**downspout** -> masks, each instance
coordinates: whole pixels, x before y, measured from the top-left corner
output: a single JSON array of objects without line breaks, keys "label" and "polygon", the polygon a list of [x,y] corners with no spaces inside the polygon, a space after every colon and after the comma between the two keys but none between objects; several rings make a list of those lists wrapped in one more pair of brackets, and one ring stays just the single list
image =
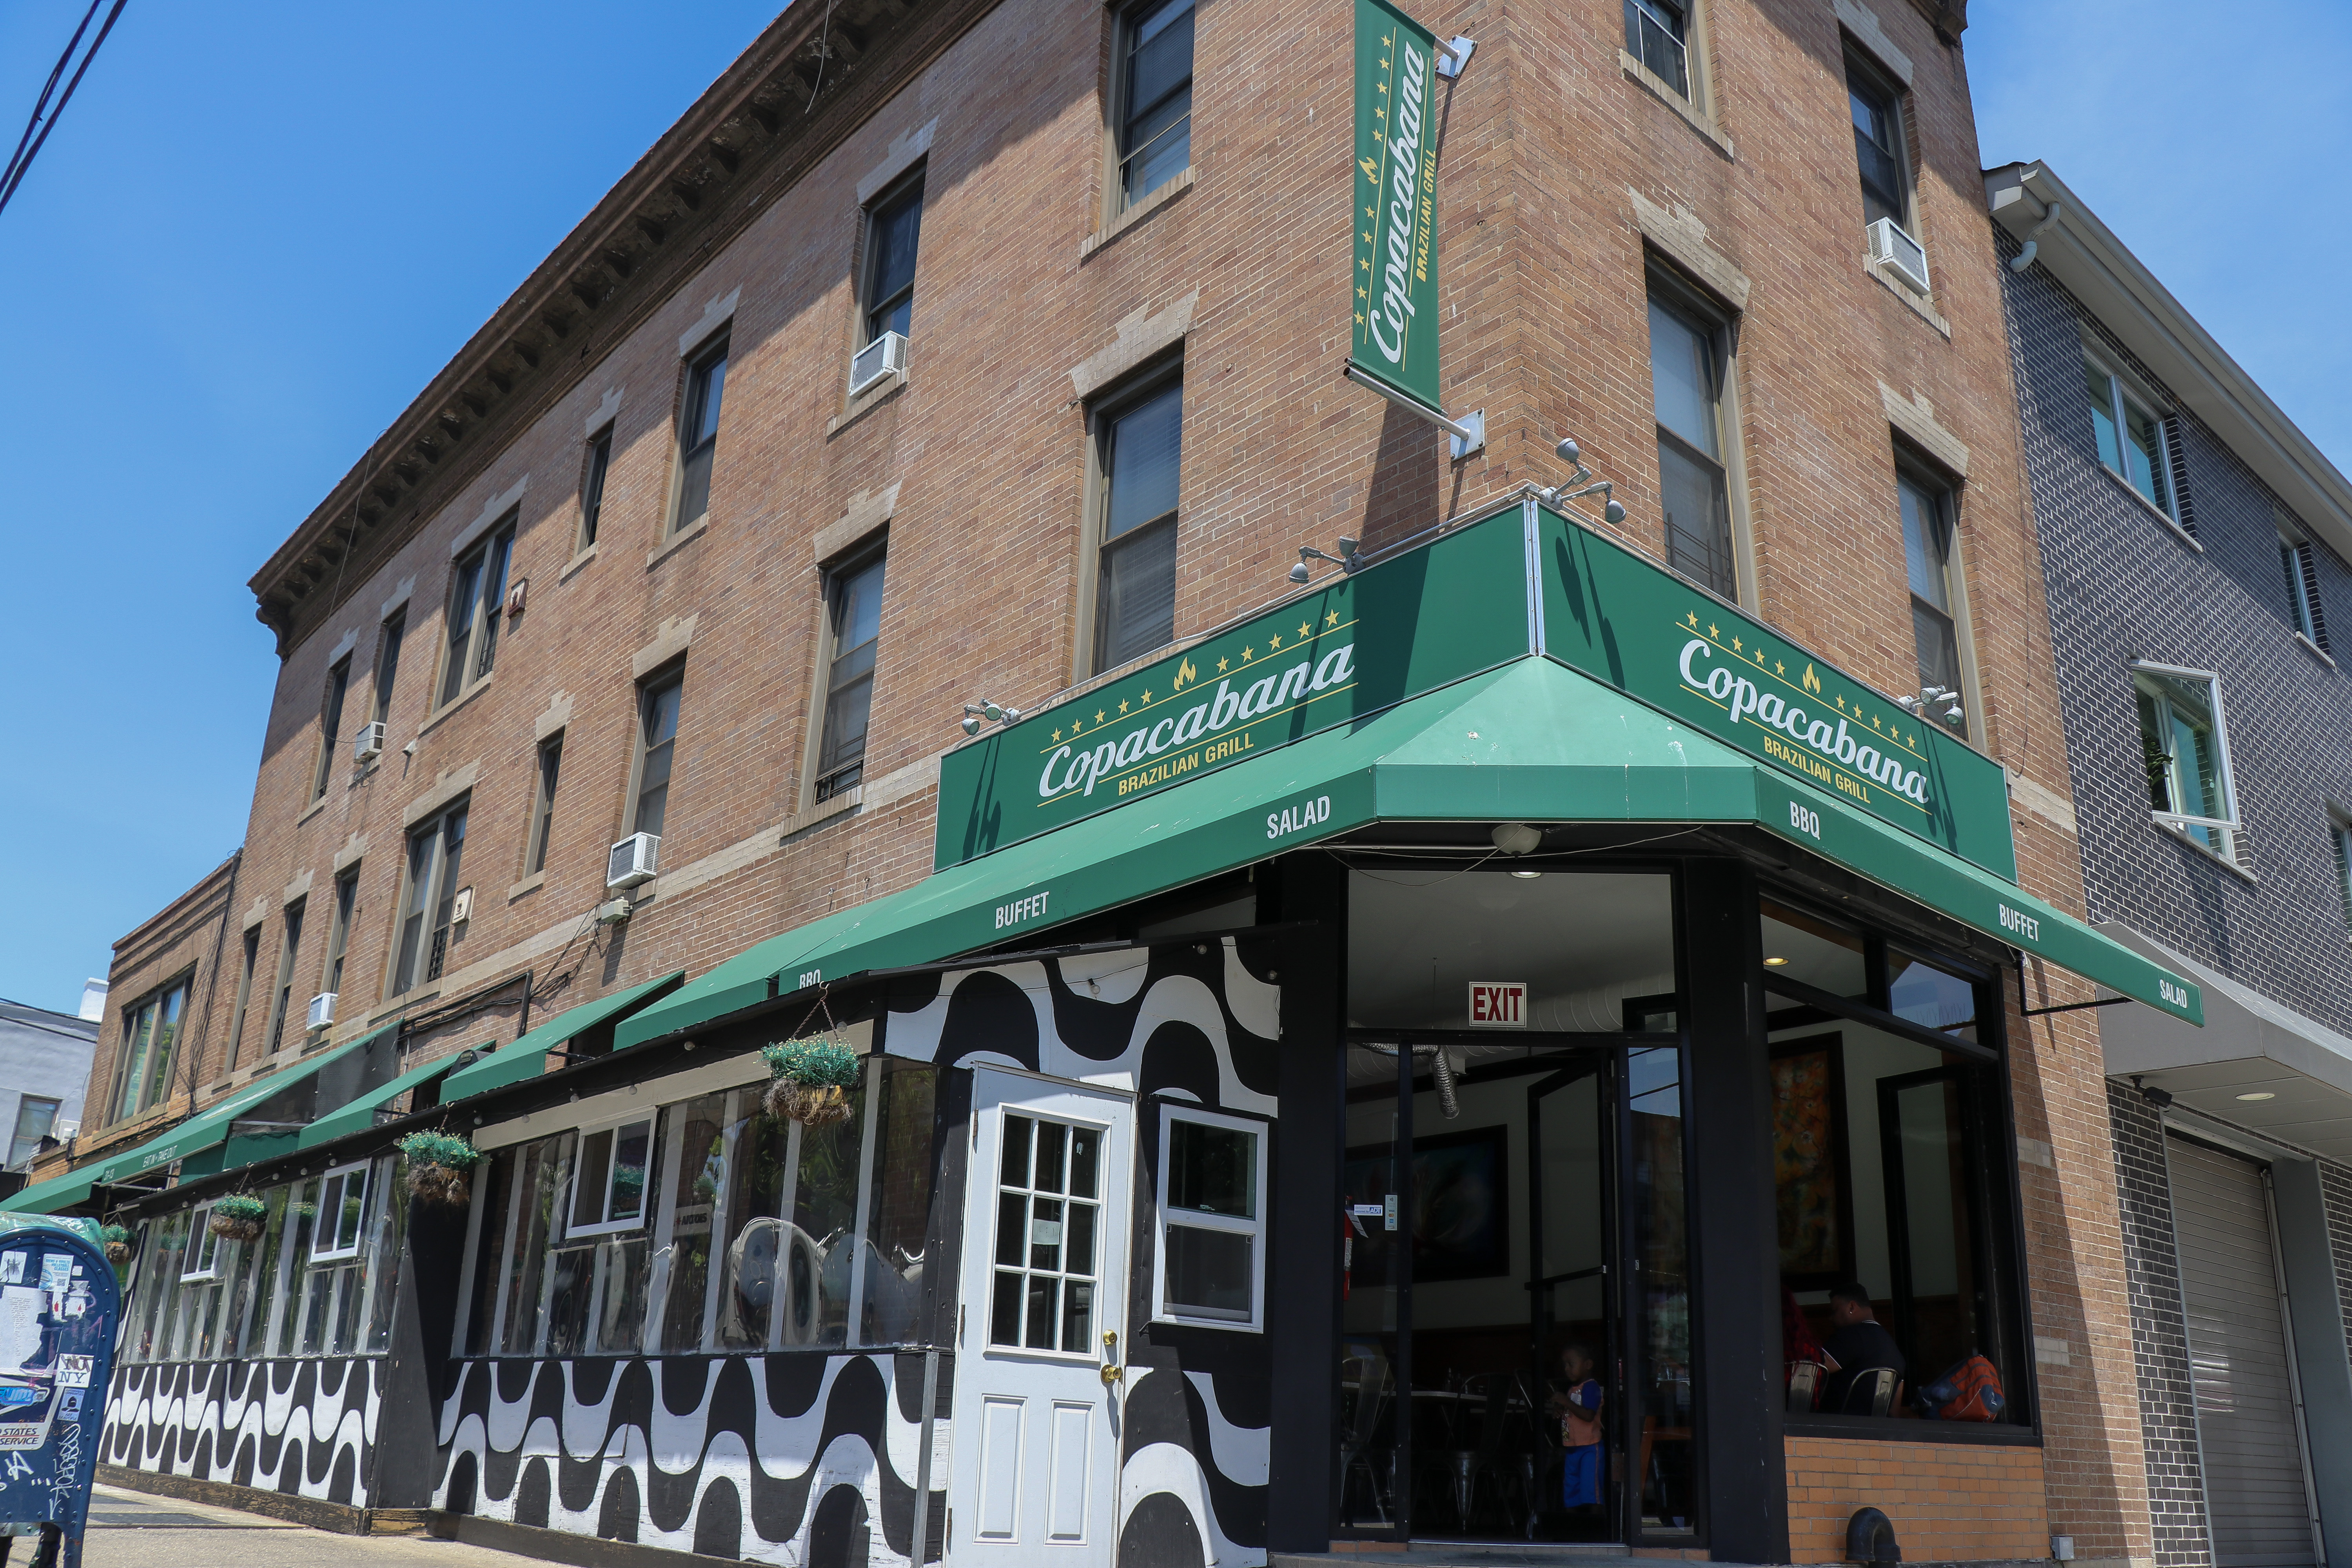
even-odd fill
[{"label": "downspout", "polygon": [[2038,238],[2044,232],[2059,223],[2063,216],[2063,203],[2052,202],[2048,205],[2041,221],[2026,233],[2021,253],[2007,263],[2011,271],[2021,274],[2032,264],[2038,252]]}]

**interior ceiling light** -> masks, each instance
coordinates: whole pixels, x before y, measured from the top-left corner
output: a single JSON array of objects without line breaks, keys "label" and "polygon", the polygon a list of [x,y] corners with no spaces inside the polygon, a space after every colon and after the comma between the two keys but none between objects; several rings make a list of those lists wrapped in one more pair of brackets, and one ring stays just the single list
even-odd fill
[{"label": "interior ceiling light", "polygon": [[2252,1102],[2267,1101],[2276,1098],[2273,1091],[2256,1091],[2240,1094],[2235,1097],[2239,1101]]},{"label": "interior ceiling light", "polygon": [[1777,968],[1786,966],[1790,961],[1784,956],[1767,956],[1763,961],[1765,966]]},{"label": "interior ceiling light", "polygon": [[1516,869],[1509,874],[1515,878],[1525,879],[1533,879],[1538,878],[1542,875],[1541,871],[1531,869]]}]

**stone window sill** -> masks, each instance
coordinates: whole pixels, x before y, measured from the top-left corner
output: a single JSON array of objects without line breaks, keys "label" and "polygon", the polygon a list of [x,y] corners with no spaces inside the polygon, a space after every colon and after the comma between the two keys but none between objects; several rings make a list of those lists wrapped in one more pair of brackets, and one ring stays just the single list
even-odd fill
[{"label": "stone window sill", "polygon": [[324,808],[327,803],[327,796],[323,795],[308,805],[295,819],[295,825],[299,826],[304,824]]},{"label": "stone window sill", "polygon": [[1906,284],[1889,275],[1886,264],[1870,261],[1865,256],[1864,262],[1865,271],[1948,340],[1952,336],[1949,322],[1932,307],[1931,297],[1924,298],[1917,294]]},{"label": "stone window sill", "polygon": [[507,891],[506,898],[511,902],[541,888],[546,880],[546,873],[543,868],[511,885]]},{"label": "stone window sill", "polygon": [[825,821],[856,809],[862,799],[863,788],[856,785],[785,819],[778,827],[779,844],[786,843],[794,837]]},{"label": "stone window sill", "polygon": [[829,422],[826,432],[828,438],[855,423],[874,408],[894,397],[909,384],[910,373],[904,369],[892,373],[885,381],[859,395],[843,412]]},{"label": "stone window sill", "polygon": [[1082,265],[1096,253],[1193,187],[1196,178],[1195,168],[1190,165],[1139,202],[1134,204],[1081,242],[1079,260]]},{"label": "stone window sill", "polygon": [[575,554],[559,572],[559,584],[568,581],[571,577],[597,557],[600,547],[598,543],[591,543]]},{"label": "stone window sill", "polygon": [[[2158,831],[2200,854],[2215,865],[2253,886],[2261,886],[2257,876],[2236,860],[2214,850],[2183,828],[2151,814],[2150,822]],[[2233,839],[2242,836],[2243,829],[2232,829]]]},{"label": "stone window sill", "polygon": [[2185,545],[2201,554],[2206,548],[2173,516],[2152,503],[2134,486],[2126,477],[2102,460],[2098,466],[2136,505],[2164,524]]},{"label": "stone window sill", "polygon": [[370,1025],[377,1025],[410,1008],[436,998],[439,994],[438,984],[385,998],[383,1004],[368,1016]]},{"label": "stone window sill", "polygon": [[428,733],[457,711],[474,700],[476,697],[491,687],[497,678],[494,668],[491,673],[483,677],[454,700],[430,715],[418,730],[419,738]]},{"label": "stone window sill", "polygon": [[709,515],[706,512],[705,516],[689,527],[676,533],[648,552],[646,563],[646,568],[651,569],[690,542],[702,537],[709,531]]},{"label": "stone window sill", "polygon": [[1641,60],[1621,47],[1617,55],[1623,77],[1642,87],[1704,137],[1727,160],[1737,162],[1733,145],[1709,115],[1699,110],[1690,100],[1648,68]]},{"label": "stone window sill", "polygon": [[2321,647],[2301,631],[2294,633],[2295,641],[2309,653],[2319,659],[2332,669],[2337,668],[2336,662],[2329,653]]}]

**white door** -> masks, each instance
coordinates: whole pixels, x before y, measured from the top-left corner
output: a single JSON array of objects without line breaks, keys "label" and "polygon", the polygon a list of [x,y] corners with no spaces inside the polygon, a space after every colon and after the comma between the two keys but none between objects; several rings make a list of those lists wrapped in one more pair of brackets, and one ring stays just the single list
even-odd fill
[{"label": "white door", "polygon": [[1123,1366],[1133,1134],[1133,1102],[1114,1093],[979,1068],[975,1073],[955,1391],[950,1550],[957,1568],[981,1564],[1112,1564],[1116,1544],[1121,1384],[1105,1372]]}]

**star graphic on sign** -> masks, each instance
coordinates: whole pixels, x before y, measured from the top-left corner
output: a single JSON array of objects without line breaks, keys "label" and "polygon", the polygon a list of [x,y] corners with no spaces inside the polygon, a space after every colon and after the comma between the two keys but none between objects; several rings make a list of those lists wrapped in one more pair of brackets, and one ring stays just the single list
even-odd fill
[{"label": "star graphic on sign", "polygon": [[1385,94],[1390,90],[1388,83],[1382,82],[1378,85],[1378,90],[1381,93]]},{"label": "star graphic on sign", "polygon": [[1377,217],[1376,210],[1373,206],[1369,206],[1365,209],[1367,217]]},{"label": "star graphic on sign", "polygon": [[1336,627],[1339,623],[1339,617],[1337,612],[1327,613],[1326,621],[1327,626]]},{"label": "star graphic on sign", "polygon": [[1122,699],[1118,705],[1119,711],[1123,716],[1129,710],[1129,703]]},{"label": "star graphic on sign", "polygon": [[1364,315],[1360,313],[1357,313],[1355,317],[1355,321],[1357,324],[1364,324],[1365,321]]},{"label": "star graphic on sign", "polygon": [[1242,657],[1244,662],[1249,662],[1254,657],[1254,647],[1245,646]]},{"label": "star graphic on sign", "polygon": [[1098,710],[1095,717],[1095,722],[1098,725],[1105,721],[1107,715],[1103,710]]},{"label": "star graphic on sign", "polygon": [[1311,622],[1302,622],[1297,630],[1297,636],[1298,639],[1304,639],[1309,637],[1311,633]]},{"label": "star graphic on sign", "polygon": [[1718,634],[1718,627],[1715,623],[1710,623],[1707,628],[1707,634],[1710,639],[1716,638]]},{"label": "star graphic on sign", "polygon": [[1279,634],[1271,634],[1270,638],[1270,650],[1278,650],[1281,646],[1281,639]]},{"label": "star graphic on sign", "polygon": [[1370,264],[1369,259],[1365,258],[1360,258],[1360,266],[1362,269],[1369,270]]},{"label": "star graphic on sign", "polygon": [[1735,651],[1740,651],[1742,647],[1741,640],[1736,637],[1733,640],[1733,645]]},{"label": "star graphic on sign", "polygon": [[1057,728],[1052,733],[1053,740],[1057,743],[1061,742],[1063,738],[1063,731]]},{"label": "star graphic on sign", "polygon": [[1355,292],[1360,300],[1368,297],[1366,288],[1362,286],[1359,286]]},{"label": "star graphic on sign", "polygon": [[1836,705],[1843,712],[1846,708],[1846,701],[1842,695],[1836,698]]},{"label": "star graphic on sign", "polygon": [[1225,672],[1229,668],[1229,659],[1220,658],[1217,667],[1220,673]]},{"label": "star graphic on sign", "polygon": [[1774,664],[1774,668],[1776,675],[1785,675],[1785,663],[1776,660]]},{"label": "star graphic on sign", "polygon": [[1082,731],[1083,721],[1074,719],[1070,727],[1070,732],[1074,739]]},{"label": "star graphic on sign", "polygon": [[[1369,244],[1372,241],[1372,237],[1370,233],[1367,232],[1362,234],[1361,237],[1364,242]],[[1369,268],[1369,260],[1363,264]]]},{"label": "star graphic on sign", "polygon": [[1152,700],[1152,694],[1148,688],[1141,694],[1140,700],[1149,705]]}]

